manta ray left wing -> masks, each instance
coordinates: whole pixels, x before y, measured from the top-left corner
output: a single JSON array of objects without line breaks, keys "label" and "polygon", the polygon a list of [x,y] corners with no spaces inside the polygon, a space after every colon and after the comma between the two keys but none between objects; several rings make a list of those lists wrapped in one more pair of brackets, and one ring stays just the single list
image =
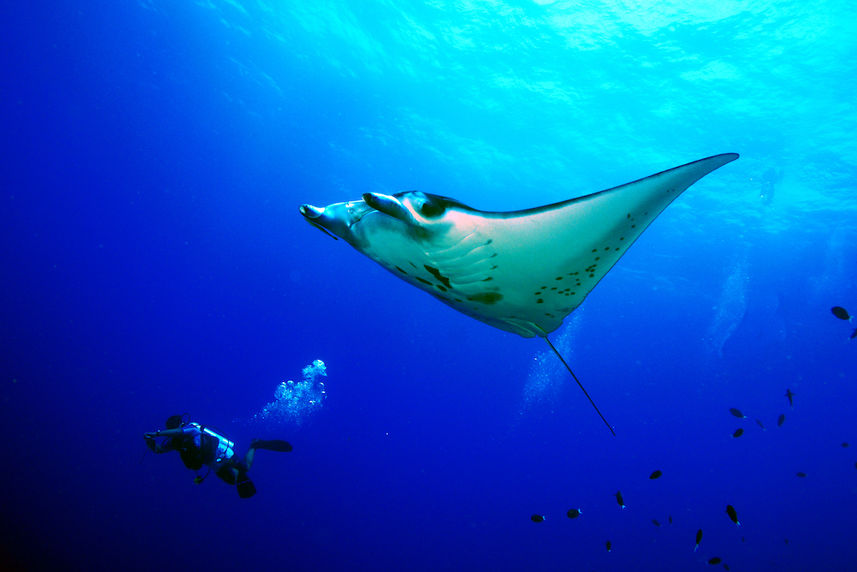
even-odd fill
[{"label": "manta ray left wing", "polygon": [[[658,215],[682,192],[706,174],[738,157],[734,153],[701,160],[630,183],[583,197],[533,209],[504,213],[485,212],[454,204],[448,206],[442,219],[452,227],[436,234],[439,240],[422,242],[426,266],[436,269],[429,272],[434,276],[418,275],[432,285],[420,281],[420,286],[457,309],[494,326],[526,337],[543,336],[559,327],[566,316],[581,304],[587,295]],[[438,284],[449,286],[446,292],[438,290]]]}]

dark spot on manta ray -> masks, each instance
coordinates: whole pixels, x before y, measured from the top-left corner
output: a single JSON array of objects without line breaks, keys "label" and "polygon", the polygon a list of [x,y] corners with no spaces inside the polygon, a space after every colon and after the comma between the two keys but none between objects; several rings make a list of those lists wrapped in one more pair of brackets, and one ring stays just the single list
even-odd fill
[{"label": "dark spot on manta ray", "polygon": [[555,291],[557,290],[557,287],[553,286],[555,287],[551,287],[550,290]]},{"label": "dark spot on manta ray", "polygon": [[398,266],[395,266],[396,270],[397,270],[402,273],[407,275],[407,272]]},{"label": "dark spot on manta ray", "polygon": [[594,253],[597,252],[597,249],[592,249],[593,254]]},{"label": "dark spot on manta ray", "polygon": [[430,286],[434,286],[434,284],[429,281],[424,279],[420,277],[416,277],[417,280],[425,284]]},{"label": "dark spot on manta ray", "polygon": [[545,302],[544,301],[542,298],[538,298],[540,299],[537,299],[536,303],[540,304]]},{"label": "dark spot on manta ray", "polygon": [[424,268],[431,274],[446,286],[447,288],[451,288],[450,282],[448,278],[442,275],[438,269],[424,264]]},{"label": "dark spot on manta ray", "polygon": [[443,286],[438,284],[434,286],[440,290],[440,291],[444,292],[448,291],[446,290],[448,289]]},{"label": "dark spot on manta ray", "polygon": [[501,300],[503,296],[497,292],[484,292],[482,293],[476,294],[468,297],[467,299],[470,301],[491,305]]},{"label": "dark spot on manta ray", "polygon": [[416,269],[417,268],[418,268],[413,262],[409,261],[409,263],[412,267]]},{"label": "dark spot on manta ray", "polygon": [[491,281],[493,280],[493,277],[490,276],[480,280],[484,282]]},{"label": "dark spot on manta ray", "polygon": [[562,276],[558,276],[554,279],[558,281],[559,281],[563,279],[563,277]]}]

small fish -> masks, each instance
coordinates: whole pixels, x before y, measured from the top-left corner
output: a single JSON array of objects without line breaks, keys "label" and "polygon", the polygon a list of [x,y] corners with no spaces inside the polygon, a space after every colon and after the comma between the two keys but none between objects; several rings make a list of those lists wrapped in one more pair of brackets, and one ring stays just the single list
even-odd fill
[{"label": "small fish", "polygon": [[755,420],[758,426],[764,431],[766,430],[766,429],[763,423],[760,419],[757,419]]},{"label": "small fish", "polygon": [[743,428],[739,428],[733,432],[732,436],[733,438],[737,438],[743,435],[744,431]]},{"label": "small fish", "polygon": [[782,426],[785,420],[785,414],[780,414],[778,418],[777,423],[778,427]]},{"label": "small fish", "polygon": [[805,472],[799,471],[796,474],[796,476],[800,478],[804,478],[807,476]]},{"label": "small fish", "polygon": [[627,507],[625,506],[623,497],[621,493],[621,491],[617,491],[615,494],[616,499],[621,509],[625,509]]},{"label": "small fish", "polygon": [[700,543],[702,539],[703,535],[702,529],[698,529],[697,534],[696,532],[694,551],[695,552],[698,550]]},{"label": "small fish", "polygon": [[744,419],[746,417],[741,411],[736,408],[730,408],[729,410],[732,415],[738,418]]},{"label": "small fish", "polygon": [[530,518],[533,522],[539,523],[544,521],[546,516],[537,514],[533,514]]},{"label": "small fish", "polygon": [[668,523],[671,524],[673,523],[673,520],[671,515],[669,515],[668,518]]},{"label": "small fish", "polygon": [[651,522],[657,527],[660,527],[661,525],[661,524],[658,520],[654,519],[653,518]]},{"label": "small fish", "polygon": [[658,478],[662,476],[662,471],[660,470],[655,470],[650,474],[649,479],[653,480]]},{"label": "small fish", "polygon": [[611,552],[612,550],[612,544],[610,540],[607,540],[605,544],[605,545],[607,552]]},{"label": "small fish", "polygon": [[581,509],[577,508],[573,508],[575,509],[568,509],[567,514],[568,518],[573,519],[579,517],[582,513]]},{"label": "small fish", "polygon": [[725,511],[729,517],[731,521],[737,525],[737,526],[741,526],[741,524],[737,517],[737,513],[735,509],[732,505],[727,505]]},{"label": "small fish", "polygon": [[833,315],[842,320],[851,321],[851,317],[846,309],[839,306],[835,306],[831,308]]},{"label": "small fish", "polygon": [[849,443],[847,442],[842,442],[841,445],[844,449],[845,448],[849,447]]},{"label": "small fish", "polygon": [[718,564],[722,562],[722,559],[719,557],[713,557],[708,560],[708,564],[713,565],[714,565]]},{"label": "small fish", "polygon": [[785,394],[789,402],[790,408],[793,408],[793,398],[795,394],[788,388]]}]

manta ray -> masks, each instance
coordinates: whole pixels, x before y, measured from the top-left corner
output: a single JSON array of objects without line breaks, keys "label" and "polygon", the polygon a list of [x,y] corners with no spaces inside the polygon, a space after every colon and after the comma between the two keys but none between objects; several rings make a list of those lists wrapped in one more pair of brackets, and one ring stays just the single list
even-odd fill
[{"label": "manta ray", "polygon": [[543,337],[571,374],[610,431],[616,433],[548,337],[583,300],[657,216],[688,187],[709,173],[739,157],[731,152],[698,160],[627,184],[553,204],[510,212],[481,211],[448,197],[413,190],[392,194],[364,193],[361,200],[335,203],[322,208],[304,204],[299,209],[306,221],[333,237],[342,239],[392,273],[462,313],[497,328],[526,337]]}]

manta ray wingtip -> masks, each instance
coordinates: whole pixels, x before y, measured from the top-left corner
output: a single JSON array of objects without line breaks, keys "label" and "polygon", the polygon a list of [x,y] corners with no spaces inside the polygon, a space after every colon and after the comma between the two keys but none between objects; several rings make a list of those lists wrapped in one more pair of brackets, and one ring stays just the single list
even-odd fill
[{"label": "manta ray wingtip", "polygon": [[712,158],[720,157],[726,160],[724,164],[736,160],[740,158],[740,154],[736,152],[728,152],[713,156]]}]

